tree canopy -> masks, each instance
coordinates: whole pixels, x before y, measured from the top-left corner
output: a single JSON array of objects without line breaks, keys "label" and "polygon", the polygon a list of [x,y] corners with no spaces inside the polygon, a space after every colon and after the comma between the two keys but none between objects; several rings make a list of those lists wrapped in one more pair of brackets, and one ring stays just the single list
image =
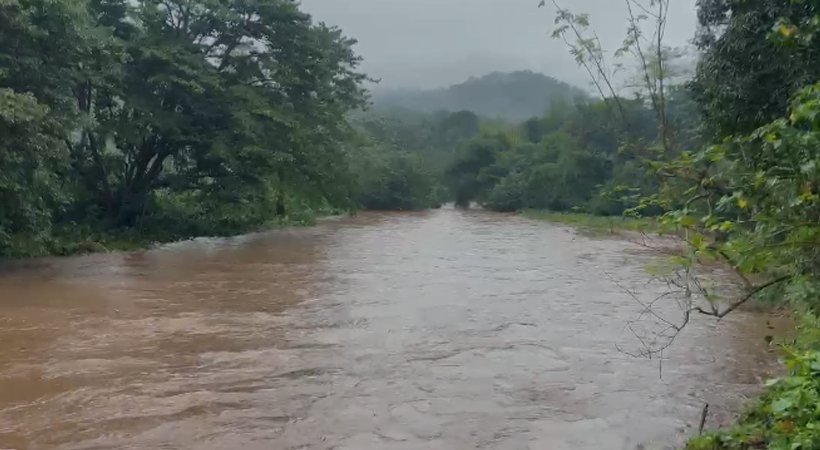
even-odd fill
[{"label": "tree canopy", "polygon": [[277,214],[287,214],[288,203],[297,198],[316,205],[348,206],[353,180],[346,167],[345,143],[352,131],[344,117],[347,112],[365,104],[366,97],[351,41],[337,28],[315,23],[292,0],[160,1],[8,0],[0,4],[0,129],[5,137],[0,162],[2,176],[0,253],[13,255],[60,251],[59,235],[87,227],[90,234],[115,229],[150,228],[162,239],[235,232],[267,222]]}]

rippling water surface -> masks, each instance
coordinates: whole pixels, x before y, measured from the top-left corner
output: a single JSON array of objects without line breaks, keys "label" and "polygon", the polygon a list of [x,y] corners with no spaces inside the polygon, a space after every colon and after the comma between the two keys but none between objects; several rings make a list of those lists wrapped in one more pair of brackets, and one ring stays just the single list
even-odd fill
[{"label": "rippling water surface", "polygon": [[710,425],[727,421],[773,360],[764,343],[766,317],[740,313],[720,324],[699,317],[666,353],[661,372],[658,362],[629,357],[615,348],[636,349],[638,342],[624,326],[640,312],[640,306],[605,275],[651,299],[655,286],[646,284],[645,259],[632,244],[613,240],[589,240],[559,227],[507,215],[444,209],[428,213],[365,214],[312,228],[278,231],[224,240],[197,240],[143,252],[42,260],[4,268],[0,282],[0,448],[39,449],[345,449],[356,450],[437,449],[559,450],[635,448],[638,443],[671,444],[696,427],[703,402],[711,403]]}]

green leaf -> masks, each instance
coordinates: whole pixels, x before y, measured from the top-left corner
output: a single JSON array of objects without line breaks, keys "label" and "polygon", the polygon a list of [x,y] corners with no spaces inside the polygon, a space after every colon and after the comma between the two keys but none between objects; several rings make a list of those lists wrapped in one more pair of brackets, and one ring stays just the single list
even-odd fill
[{"label": "green leaf", "polygon": [[781,414],[792,408],[794,404],[793,400],[786,398],[780,398],[772,403],[772,408],[773,412],[777,414]]}]

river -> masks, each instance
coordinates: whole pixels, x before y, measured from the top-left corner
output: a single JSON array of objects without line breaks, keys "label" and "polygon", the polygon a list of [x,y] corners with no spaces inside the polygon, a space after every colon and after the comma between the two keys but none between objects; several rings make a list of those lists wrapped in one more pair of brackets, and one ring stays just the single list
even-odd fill
[{"label": "river", "polygon": [[303,229],[287,229],[227,239],[199,239],[146,251],[36,260],[7,266],[0,276],[0,449],[311,449],[390,450],[397,449],[496,450],[633,449],[642,444],[671,445],[696,430],[703,402],[710,403],[709,427],[728,422],[775,360],[765,343],[766,316],[740,312],[718,324],[707,318],[696,318],[659,361],[628,356],[624,351],[640,345],[625,325],[639,315],[641,306],[608,277],[650,299],[660,287],[648,283],[644,265],[650,256],[629,242],[581,237],[564,228],[515,216],[447,208],[423,213],[368,213]]}]

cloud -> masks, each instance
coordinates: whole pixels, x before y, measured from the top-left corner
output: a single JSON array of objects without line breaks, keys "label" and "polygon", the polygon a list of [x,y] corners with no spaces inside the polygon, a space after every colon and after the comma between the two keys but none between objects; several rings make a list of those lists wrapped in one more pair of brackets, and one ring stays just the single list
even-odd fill
[{"label": "cloud", "polygon": [[[382,84],[387,86],[430,87],[448,85],[491,72],[527,69],[541,72],[584,87],[587,83],[585,75],[579,70],[562,42],[551,39],[549,35],[553,27],[554,7],[538,8],[536,0],[302,0],[302,8],[317,20],[341,27],[348,36],[358,39],[357,51],[365,60],[362,69],[372,76],[382,79]],[[623,39],[626,28],[626,9],[622,0],[563,0],[562,6],[590,14],[592,25],[601,38],[606,48],[615,49]],[[677,46],[683,45],[695,34],[695,0],[671,0],[667,43]]]}]

